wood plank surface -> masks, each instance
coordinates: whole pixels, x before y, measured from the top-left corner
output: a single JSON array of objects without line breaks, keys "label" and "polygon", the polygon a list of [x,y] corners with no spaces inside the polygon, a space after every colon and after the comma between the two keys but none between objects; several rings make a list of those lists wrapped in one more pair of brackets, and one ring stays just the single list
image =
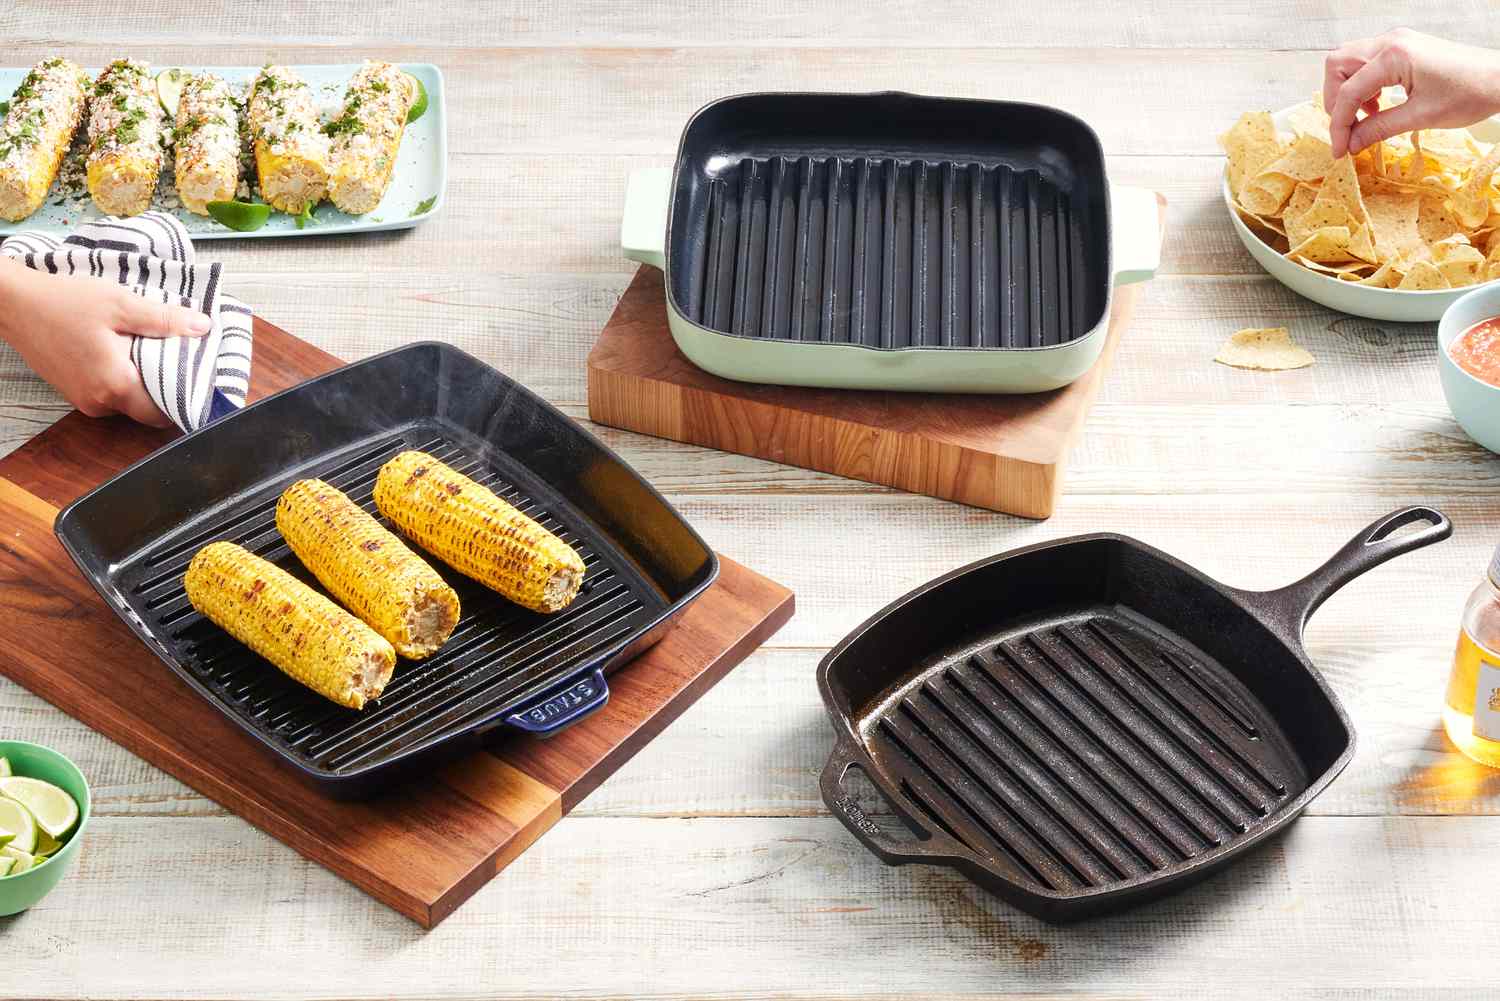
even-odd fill
[{"label": "wood plank surface", "polygon": [[[856,8],[826,0],[746,9],[705,0],[355,4],[349,0],[99,6],[82,0],[20,0],[0,7],[0,47],[13,65],[61,51],[95,66],[124,52],[167,64],[423,59],[444,68],[453,116],[448,202],[441,216],[406,234],[214,243],[228,285],[267,318],[348,359],[435,335],[463,347],[586,420],[585,357],[636,271],[616,250],[624,180],[632,168],[670,164],[683,121],[709,97],[767,88],[878,89],[1035,100],[1079,112],[1101,133],[1112,180],[1160,190],[1173,207],[1161,272],[1146,292],[1072,457],[1066,489],[1051,522],[1036,524],[823,474],[594,426],[721,550],[796,588],[800,614],[438,929],[428,934],[24,689],[0,679],[0,731],[56,746],[79,760],[99,793],[99,816],[79,872],[31,915],[1,921],[0,995],[56,998],[537,997],[1315,998],[1410,1001],[1494,993],[1475,934],[1500,916],[1487,859],[1500,848],[1500,776],[1457,755],[1437,722],[1459,609],[1500,537],[1500,459],[1470,442],[1450,417],[1437,381],[1433,327],[1350,319],[1299,298],[1265,275],[1237,241],[1222,204],[1217,136],[1244,110],[1287,107],[1320,86],[1323,49],[1400,24],[1488,46],[1500,45],[1500,21],[1488,0],[1423,5],[1292,0],[1005,3],[881,0]],[[885,870],[826,815],[814,786],[831,738],[811,677],[818,659],[850,626],[911,586],[977,557],[1027,542],[1102,529],[1137,535],[1231,584],[1269,588],[1298,577],[1374,515],[1412,501],[1432,502],[1455,518],[1455,538],[1354,581],[1309,623],[1307,648],[1348,706],[1360,736],[1355,761],[1281,844],[1182,897],[1103,923],[1056,931],[1028,921],[940,869]],[[67,411],[57,395],[0,348],[0,453],[16,446]],[[1238,327],[1286,325],[1319,359],[1311,369],[1277,374],[1240,372],[1209,361]]]}]

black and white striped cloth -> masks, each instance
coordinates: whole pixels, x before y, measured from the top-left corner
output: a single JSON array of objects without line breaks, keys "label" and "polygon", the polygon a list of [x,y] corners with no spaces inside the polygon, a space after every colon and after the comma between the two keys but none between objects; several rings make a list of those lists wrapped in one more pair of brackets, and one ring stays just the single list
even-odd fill
[{"label": "black and white striped cloth", "polygon": [[164,414],[184,431],[193,431],[245,405],[252,359],[252,311],[221,288],[221,264],[198,264],[187,232],[178,220],[164,213],[149,212],[127,219],[111,217],[81,226],[63,240],[42,232],[21,232],[0,243],[0,253],[19,260],[29,267],[54,273],[91,276],[116,281],[142,296],[199,310],[213,319],[211,333],[195,338],[134,338],[132,355],[149,395]]}]

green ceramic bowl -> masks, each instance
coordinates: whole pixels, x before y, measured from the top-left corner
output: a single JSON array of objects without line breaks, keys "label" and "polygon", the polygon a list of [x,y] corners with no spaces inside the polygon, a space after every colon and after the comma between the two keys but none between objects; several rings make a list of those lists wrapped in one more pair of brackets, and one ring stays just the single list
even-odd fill
[{"label": "green ceramic bowl", "polygon": [[82,773],[72,761],[54,750],[24,741],[0,740],[0,755],[8,759],[15,775],[32,777],[52,783],[72,795],[79,807],[79,820],[63,846],[49,861],[39,867],[14,876],[0,877],[0,916],[16,914],[33,906],[49,893],[76,861],[91,813],[90,789]]}]

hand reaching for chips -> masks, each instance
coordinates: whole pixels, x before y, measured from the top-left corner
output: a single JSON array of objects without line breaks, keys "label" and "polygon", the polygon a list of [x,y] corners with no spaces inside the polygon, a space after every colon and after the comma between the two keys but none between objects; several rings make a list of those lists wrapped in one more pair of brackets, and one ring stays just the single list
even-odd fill
[{"label": "hand reaching for chips", "polygon": [[[1359,152],[1371,144],[1419,129],[1465,127],[1500,112],[1500,54],[1490,50],[1461,44],[1402,28],[1371,38],[1349,42],[1330,53],[1325,61],[1323,108],[1331,115],[1330,137],[1335,157]],[[1376,103],[1383,88],[1401,86],[1409,98],[1403,103],[1381,110]],[[1361,109],[1366,113],[1363,119],[1356,118]]]},{"label": "hand reaching for chips", "polygon": [[[1226,179],[1239,215],[1264,242],[1294,262],[1332,278],[1385,288],[1427,290],[1460,287],[1500,278],[1500,194],[1492,185],[1500,150],[1478,141],[1465,129],[1429,129],[1375,143],[1353,156],[1333,157],[1330,123],[1319,96],[1287,114],[1288,134],[1279,133],[1269,113],[1246,113],[1220,141],[1228,158]],[[1380,109],[1400,108],[1398,95],[1390,93],[1378,100]]]}]

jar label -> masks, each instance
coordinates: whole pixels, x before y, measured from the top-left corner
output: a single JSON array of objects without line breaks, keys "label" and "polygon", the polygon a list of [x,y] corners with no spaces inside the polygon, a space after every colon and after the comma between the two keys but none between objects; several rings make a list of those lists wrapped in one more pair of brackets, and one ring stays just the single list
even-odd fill
[{"label": "jar label", "polygon": [[1483,658],[1479,665],[1473,717],[1473,734],[1488,740],[1500,741],[1500,666]]}]

